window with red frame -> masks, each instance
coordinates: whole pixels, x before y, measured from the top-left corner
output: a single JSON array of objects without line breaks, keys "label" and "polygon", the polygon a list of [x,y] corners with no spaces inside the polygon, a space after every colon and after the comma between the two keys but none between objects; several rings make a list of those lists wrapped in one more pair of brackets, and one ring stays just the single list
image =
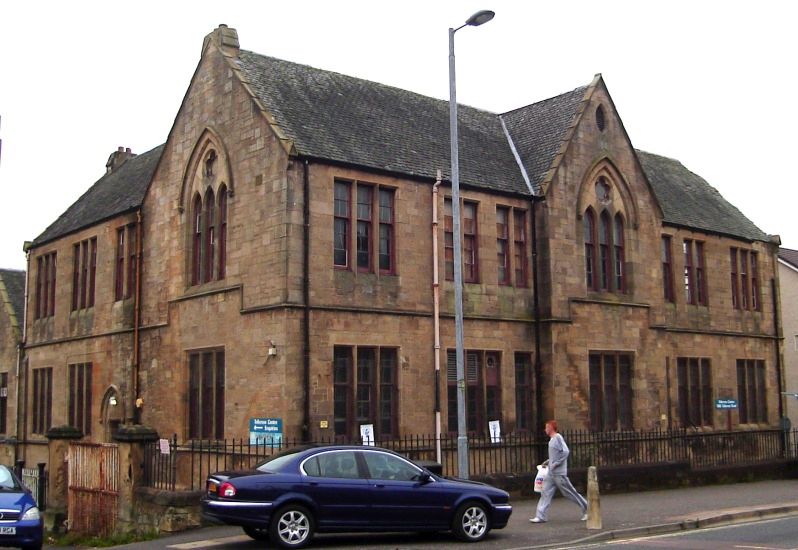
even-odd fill
[{"label": "window with red frame", "polygon": [[218,200],[219,202],[218,210],[219,220],[219,230],[218,247],[219,251],[218,266],[218,278],[221,280],[226,278],[227,240],[227,229],[228,213],[227,208],[228,198],[228,194],[226,186],[222,185],[219,190]]},{"label": "window with red frame", "polygon": [[372,252],[373,248],[372,225],[373,195],[373,187],[360,184],[358,183],[357,188],[356,231],[356,255],[357,267],[359,271],[368,272],[372,272]]},{"label": "window with red frame", "polygon": [[225,350],[206,350],[188,353],[189,370],[188,375],[188,437],[194,439],[198,438],[209,439],[222,439],[224,435],[225,370]]},{"label": "window with red frame", "polygon": [[463,281],[467,283],[475,283],[479,282],[477,218],[477,203],[465,202],[463,206]]},{"label": "window with red frame", "polygon": [[685,300],[687,304],[697,304],[697,297],[695,289],[695,284],[693,264],[693,244],[692,240],[684,239],[683,244],[684,272],[684,280]]},{"label": "window with red frame", "polygon": [[506,207],[497,207],[496,212],[497,255],[497,271],[498,283],[501,285],[507,285],[511,284],[510,275],[509,234],[509,215],[510,209]]},{"label": "window with red frame", "polygon": [[614,260],[614,268],[615,284],[614,288],[619,292],[623,292],[626,290],[625,269],[624,232],[624,227],[623,220],[620,214],[616,214],[614,219],[613,230]]},{"label": "window with red frame", "polygon": [[740,309],[761,311],[761,304],[759,290],[758,259],[757,252],[733,247],[730,250],[730,275],[732,304],[735,309]]},{"label": "window with red frame", "polygon": [[126,248],[126,227],[117,228],[116,235],[115,279],[114,290],[115,302],[124,299],[125,268]]},{"label": "window with red frame", "polygon": [[[465,354],[466,418],[467,430],[472,433],[483,434],[488,433],[488,422],[492,420],[501,420],[502,414],[501,406],[500,361],[501,356],[499,352],[495,352],[476,350],[466,350]],[[457,418],[457,375],[455,350],[447,350],[447,410],[448,430],[453,433],[458,431]]]},{"label": "window with red frame", "polygon": [[359,426],[363,424],[373,424],[376,439],[396,436],[398,431],[398,394],[397,390],[398,374],[398,349],[387,347],[334,346],[333,355],[333,383],[334,425],[335,435],[351,437],[358,435]]},{"label": "window with red frame", "polygon": [[731,293],[732,305],[734,309],[740,309],[739,283],[737,268],[738,264],[738,252],[736,248],[730,248],[730,271]]},{"label": "window with red frame", "polygon": [[599,244],[599,286],[600,290],[611,290],[611,279],[612,267],[610,253],[611,224],[609,215],[606,211],[601,214],[599,222],[599,234],[598,238]]},{"label": "window with red frame", "polygon": [[193,204],[192,246],[192,285],[198,285],[202,283],[202,257],[203,241],[202,200],[198,194],[194,200]]},{"label": "window with red frame", "polygon": [[444,204],[444,249],[445,279],[450,281],[454,279],[454,248],[453,215],[453,208],[451,199],[445,199]]},{"label": "window with red frame", "polygon": [[591,352],[589,356],[589,382],[590,392],[589,396],[591,429],[595,431],[608,431],[627,430],[633,428],[632,410],[632,392],[631,388],[632,374],[632,356],[624,353],[606,352]]},{"label": "window with red frame", "polygon": [[126,283],[125,298],[130,298],[134,296],[137,282],[137,255],[138,251],[137,234],[137,224],[129,224],[127,227],[128,240],[127,263],[127,278]]},{"label": "window with red frame", "polygon": [[[204,197],[196,194],[192,206],[191,265],[191,285],[198,285],[225,278],[226,274],[228,219],[228,199],[229,193],[225,185],[220,185],[217,195],[211,188],[207,190]],[[135,261],[131,261],[130,266],[135,265]]]},{"label": "window with red frame", "polygon": [[765,381],[766,379],[765,364],[764,360],[755,360],[737,359],[737,368],[738,410],[740,423],[767,423],[767,405]]},{"label": "window with red frame", "polygon": [[114,292],[115,300],[117,301],[133,297],[135,293],[137,273],[137,226],[134,222],[121,227],[117,228],[116,239],[115,276]]},{"label": "window with red frame", "polygon": [[749,252],[750,266],[751,302],[751,310],[761,311],[761,305],[759,293],[758,258],[757,253],[753,251]]},{"label": "window with red frame", "polygon": [[663,281],[663,294],[665,301],[671,303],[675,302],[673,274],[672,243],[672,238],[668,235],[662,235],[661,242],[661,254]]},{"label": "window with red frame", "polygon": [[205,235],[204,248],[203,252],[204,260],[203,264],[202,282],[208,282],[214,279],[215,254],[216,242],[216,206],[214,192],[210,189],[207,190],[204,201],[205,214],[204,212]]},{"label": "window with red frame", "polygon": [[55,294],[57,259],[56,251],[37,257],[37,272],[34,317],[36,319],[40,319],[54,316],[55,308]]},{"label": "window with red frame", "polygon": [[94,307],[94,288],[96,272],[96,265],[97,243],[96,237],[82,241],[73,245],[73,277],[72,300],[72,311]]},{"label": "window with red frame", "polygon": [[713,426],[713,396],[710,363],[709,358],[679,357],[677,361],[677,383],[679,419],[683,427]]},{"label": "window with red frame", "polygon": [[52,369],[51,367],[33,369],[32,408],[32,433],[39,434],[44,434],[49,430],[52,425],[52,390],[53,392]]},{"label": "window with red frame", "polygon": [[530,353],[516,352],[514,358],[516,405],[516,429],[523,431],[529,431],[533,429],[533,394],[534,388],[532,382],[532,357]]},{"label": "window with red frame", "polygon": [[598,280],[596,274],[595,228],[595,217],[592,209],[588,209],[583,218],[583,233],[585,252],[586,286],[590,290],[598,290]]},{"label": "window with red frame", "polygon": [[394,199],[395,191],[392,189],[380,188],[379,193],[379,265],[380,273],[387,274],[393,274],[395,271],[395,247],[394,240],[395,236],[394,225],[395,214],[394,209]]},{"label": "window with red frame", "polygon": [[513,222],[514,244],[513,266],[515,271],[515,282],[518,287],[528,287],[528,273],[526,243],[526,229],[527,219],[525,210],[514,209],[513,214]]},{"label": "window with red frame", "polygon": [[79,364],[69,364],[68,369],[68,421],[69,425],[79,429],[85,435],[91,434],[92,387],[92,363],[81,363]]},{"label": "window with red frame", "polygon": [[334,185],[334,224],[333,253],[334,265],[338,267],[350,267],[349,261],[350,221],[350,190],[351,186],[349,182],[336,181]]},{"label": "window with red frame", "polygon": [[685,300],[687,304],[708,306],[707,284],[705,272],[704,243],[700,241],[695,241],[691,239],[684,239],[683,243],[684,263],[684,278]]}]

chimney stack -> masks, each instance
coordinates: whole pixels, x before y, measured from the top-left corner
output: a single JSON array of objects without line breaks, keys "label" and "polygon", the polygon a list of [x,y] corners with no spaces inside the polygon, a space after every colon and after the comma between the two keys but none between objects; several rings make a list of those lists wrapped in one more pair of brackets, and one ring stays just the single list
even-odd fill
[{"label": "chimney stack", "polygon": [[138,155],[132,153],[131,148],[124,148],[120,146],[119,148],[110,155],[106,164],[106,174],[109,174],[113,172],[117,169],[129,159]]},{"label": "chimney stack", "polygon": [[216,47],[225,55],[229,57],[238,57],[240,47],[236,29],[230,28],[225,24],[220,24],[216,29],[205,37],[203,44],[203,54],[205,51],[209,42],[213,42]]}]

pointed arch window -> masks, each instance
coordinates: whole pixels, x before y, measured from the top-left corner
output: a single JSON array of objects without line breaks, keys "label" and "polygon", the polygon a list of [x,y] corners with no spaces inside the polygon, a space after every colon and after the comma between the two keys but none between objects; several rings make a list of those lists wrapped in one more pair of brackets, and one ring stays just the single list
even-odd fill
[{"label": "pointed arch window", "polygon": [[583,218],[584,239],[585,253],[586,279],[587,288],[593,290],[597,289],[596,267],[595,234],[595,218],[592,209],[588,209]]},{"label": "pointed arch window", "polygon": [[600,216],[599,231],[599,285],[601,290],[611,290],[611,276],[612,270],[610,255],[611,222],[608,214],[605,210]]},{"label": "pointed arch window", "polygon": [[216,237],[215,217],[215,199],[213,191],[210,189],[206,192],[205,201],[205,232],[204,249],[203,253],[204,257],[204,263],[202,275],[202,282],[207,282],[213,279],[214,269],[215,235]]},{"label": "pointed arch window", "polygon": [[225,278],[226,274],[226,251],[227,229],[227,196],[228,194],[226,186],[222,185],[219,190],[218,203],[219,228],[218,247],[218,277],[220,280]]},{"label": "pointed arch window", "polygon": [[624,265],[625,260],[624,239],[624,226],[623,219],[620,213],[615,216],[613,229],[614,259],[615,289],[620,292],[624,292],[626,288]]},{"label": "pointed arch window", "polygon": [[197,285],[201,283],[201,268],[202,264],[201,257],[203,237],[202,224],[202,201],[198,194],[193,201],[192,212],[192,278],[192,285]]}]

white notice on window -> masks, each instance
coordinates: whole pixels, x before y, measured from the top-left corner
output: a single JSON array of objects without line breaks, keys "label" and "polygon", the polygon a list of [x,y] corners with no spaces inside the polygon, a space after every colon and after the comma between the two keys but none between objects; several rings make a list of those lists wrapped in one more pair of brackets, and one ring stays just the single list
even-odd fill
[{"label": "white notice on window", "polygon": [[491,440],[491,443],[501,443],[501,435],[500,420],[494,420],[489,422],[489,428]]},{"label": "white notice on window", "polygon": [[360,426],[360,431],[363,445],[371,446],[375,446],[374,435],[374,431],[373,424],[365,424]]},{"label": "white notice on window", "polygon": [[168,439],[163,438],[159,440],[159,446],[161,454],[168,455],[170,454],[170,443]]}]

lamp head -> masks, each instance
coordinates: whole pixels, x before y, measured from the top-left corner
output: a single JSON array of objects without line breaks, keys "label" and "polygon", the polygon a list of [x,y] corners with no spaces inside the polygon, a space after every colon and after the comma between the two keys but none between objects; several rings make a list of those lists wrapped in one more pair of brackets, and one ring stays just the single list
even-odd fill
[{"label": "lamp head", "polygon": [[488,22],[494,18],[495,12],[488,10],[480,10],[469,17],[465,24],[471,26],[479,26],[483,24]]}]

